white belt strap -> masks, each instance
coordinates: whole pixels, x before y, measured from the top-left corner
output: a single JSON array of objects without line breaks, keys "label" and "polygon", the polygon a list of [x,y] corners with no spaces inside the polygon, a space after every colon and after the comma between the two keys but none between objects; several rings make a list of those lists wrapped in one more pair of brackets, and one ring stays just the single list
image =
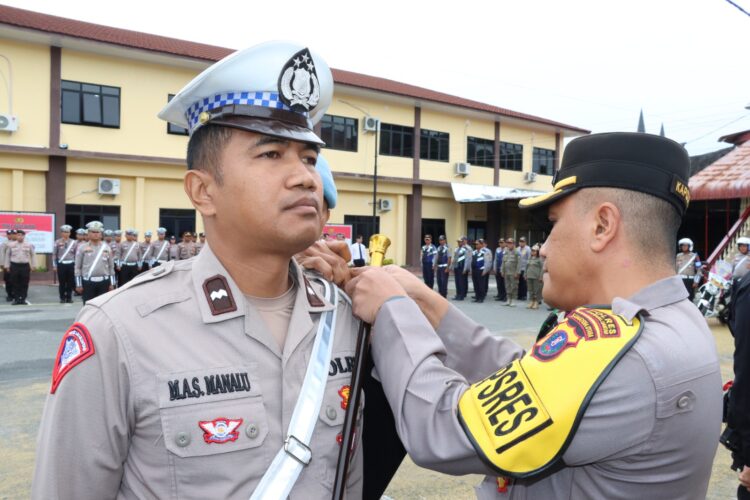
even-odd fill
[{"label": "white belt strap", "polygon": [[324,287],[326,299],[334,306],[332,310],[324,312],[320,319],[311,357],[296,405],[293,411],[284,445],[276,455],[249,500],[264,500],[268,499],[279,500],[286,499],[303,469],[312,460],[312,453],[309,446],[322,403],[329,371],[334,338],[338,297],[336,286],[320,279]]},{"label": "white belt strap", "polygon": [[154,260],[158,262],[163,253],[165,249],[168,245],[168,243],[169,242],[165,241],[162,246],[155,258]]},{"label": "white belt strap", "polygon": [[128,251],[125,256],[121,261],[122,262],[127,262],[130,255],[136,244],[134,243],[129,247]]},{"label": "white belt strap", "polygon": [[59,261],[63,261],[68,254],[71,249],[74,246],[75,242],[76,241],[71,241],[70,243],[63,254],[59,259]]},{"label": "white belt strap", "polygon": [[697,255],[693,254],[692,258],[684,265],[678,270],[677,274],[682,274],[685,269],[691,264],[693,263]]},{"label": "white belt strap", "polygon": [[100,248],[91,267],[90,268],[88,273],[84,279],[89,280],[90,280],[92,274],[101,257],[105,245],[101,242],[100,247]]}]

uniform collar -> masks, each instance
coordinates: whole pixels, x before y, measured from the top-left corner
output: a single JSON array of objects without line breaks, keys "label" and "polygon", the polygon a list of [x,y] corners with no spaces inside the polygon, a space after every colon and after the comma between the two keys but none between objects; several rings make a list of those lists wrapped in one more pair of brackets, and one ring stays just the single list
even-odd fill
[{"label": "uniform collar", "polygon": [[688,297],[688,293],[680,277],[676,275],[655,282],[643,288],[627,299],[616,297],[612,302],[612,311],[621,315],[630,320],[640,312],[648,313],[652,310],[679,302]]},{"label": "uniform collar", "polygon": [[[207,241],[200,253],[195,258],[191,273],[194,291],[197,298],[202,319],[204,323],[214,323],[245,315],[246,311],[246,302],[243,294],[231,277],[229,273],[216,256]],[[323,297],[322,287],[309,280],[304,274],[300,266],[292,259],[289,270],[293,280],[293,286],[297,287],[297,299],[295,305],[295,310],[301,308],[308,313],[317,313],[332,309],[333,305]]]}]

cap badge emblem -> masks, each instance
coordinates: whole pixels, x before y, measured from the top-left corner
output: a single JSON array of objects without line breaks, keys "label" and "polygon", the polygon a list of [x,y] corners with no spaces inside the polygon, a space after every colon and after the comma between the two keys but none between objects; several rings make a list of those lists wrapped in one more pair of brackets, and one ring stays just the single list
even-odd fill
[{"label": "cap badge emblem", "polygon": [[304,48],[292,56],[282,68],[278,83],[280,98],[294,112],[308,112],[318,104],[320,97],[320,87],[314,64],[309,49]]}]

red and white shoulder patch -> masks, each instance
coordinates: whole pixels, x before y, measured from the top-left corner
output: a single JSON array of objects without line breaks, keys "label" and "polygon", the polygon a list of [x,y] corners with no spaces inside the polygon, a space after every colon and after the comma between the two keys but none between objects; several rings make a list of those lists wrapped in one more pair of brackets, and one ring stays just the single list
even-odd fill
[{"label": "red and white shoulder patch", "polygon": [[95,353],[95,349],[89,332],[83,324],[79,323],[74,323],[68,330],[63,337],[55,359],[52,375],[52,380],[51,393],[54,394],[58,386],[65,375],[76,366]]}]

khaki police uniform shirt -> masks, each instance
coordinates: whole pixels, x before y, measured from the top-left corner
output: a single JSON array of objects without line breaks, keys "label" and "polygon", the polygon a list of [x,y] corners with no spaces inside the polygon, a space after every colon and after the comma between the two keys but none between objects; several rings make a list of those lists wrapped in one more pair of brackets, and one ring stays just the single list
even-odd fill
[{"label": "khaki police uniform shirt", "polygon": [[[373,327],[372,348],[375,364],[386,363],[389,368],[378,373],[396,418],[396,424],[405,447],[417,464],[451,474],[482,473],[491,475],[476,489],[479,499],[623,499],[705,499],[720,430],[722,408],[721,379],[715,343],[703,317],[689,301],[682,281],[675,276],[650,284],[628,299],[614,298],[612,310],[629,320],[642,311],[644,321],[642,334],[597,389],[563,458],[564,467],[512,483],[506,494],[498,492],[495,476],[478,456],[457,419],[458,400],[468,386],[525,354],[523,348],[508,339],[492,334],[452,306],[435,332],[410,299],[404,298],[387,301],[379,311]],[[559,380],[561,392],[568,381]]]},{"label": "khaki police uniform shirt", "polygon": [[158,240],[151,243],[151,252],[148,260],[158,261],[163,263],[169,260],[170,252],[170,243],[166,240]]},{"label": "khaki police uniform shirt", "polygon": [[5,257],[8,245],[10,242],[10,240],[7,240],[0,243],[0,267],[3,267],[5,262]]},{"label": "khaki police uniform shirt", "polygon": [[55,241],[52,258],[54,267],[57,267],[58,264],[62,262],[67,263],[74,263],[76,250],[76,241],[71,238],[66,239],[60,238]]},{"label": "khaki police uniform shirt", "polygon": [[33,262],[35,258],[35,254],[34,245],[26,241],[20,242],[14,241],[9,243],[5,253],[5,262],[4,266],[9,268],[11,263],[22,264],[29,264]]},{"label": "khaki police uniform shirt", "polygon": [[[210,499],[247,500],[283,443],[304,378],[322,313],[332,309],[315,281],[306,281],[297,263],[290,263],[290,276],[298,290],[283,350],[207,244],[197,259],[167,263],[139,276],[122,288],[87,302],[77,319],[90,333],[95,353],[71,369],[48,397],[41,422],[32,492],[33,499]],[[339,448],[337,437],[342,432],[345,413],[344,389],[350,382],[358,322],[353,318],[349,301],[340,291],[331,363],[321,409],[316,418],[311,444],[312,460],[303,470],[289,498],[293,500],[331,499]],[[222,418],[242,421],[235,441],[210,442],[200,424]],[[353,462],[349,473],[347,499],[362,498],[362,447],[357,436]],[[226,293],[216,293],[213,300],[203,285],[219,275],[226,283]]]},{"label": "khaki police uniform shirt", "polygon": [[168,251],[169,251],[169,260],[179,260],[179,245],[175,243],[176,244],[170,244]]},{"label": "khaki police uniform shirt", "polygon": [[181,260],[191,259],[190,258],[196,255],[195,243],[191,242],[182,242],[177,245],[178,250],[178,254],[177,259]]},{"label": "khaki police uniform shirt", "polygon": [[733,279],[740,279],[744,277],[750,270],[750,254],[745,254],[737,253],[734,257],[732,262],[733,272]]},{"label": "khaki police uniform shirt", "polygon": [[139,249],[140,255],[139,264],[142,264],[144,262],[149,263],[153,258],[153,253],[154,249],[151,242],[144,242],[139,242]]},{"label": "khaki police uniform shirt", "polygon": [[116,256],[119,250],[119,247],[121,243],[118,243],[113,240],[114,241],[112,241],[108,243],[104,242],[110,247],[113,256]]},{"label": "khaki police uniform shirt", "polygon": [[140,244],[136,241],[122,241],[118,247],[118,251],[115,255],[115,259],[120,267],[127,265],[136,265],[140,260],[141,253],[140,250]]},{"label": "khaki police uniform shirt", "polygon": [[[76,253],[74,273],[76,277],[82,277],[82,279],[96,278],[114,276],[114,258],[110,246],[103,242],[97,245],[87,242],[79,245]],[[95,262],[100,249],[102,245],[104,246],[99,259]]]},{"label": "khaki police uniform shirt", "polygon": [[200,241],[194,243],[194,255],[198,255],[201,251],[205,245],[205,243],[201,243]]},{"label": "khaki police uniform shirt", "polygon": [[543,272],[543,263],[540,257],[530,257],[526,267],[526,271],[525,276],[528,279],[541,279]]},{"label": "khaki police uniform shirt", "polygon": [[696,274],[696,262],[698,259],[697,254],[693,252],[680,252],[676,254],[675,263],[676,267],[675,269],[678,274],[684,277],[688,277],[693,278]]},{"label": "khaki police uniform shirt", "polygon": [[521,270],[521,257],[518,249],[514,248],[512,251],[506,248],[503,255],[503,261],[501,267],[501,272],[504,277],[514,278],[516,274],[519,274]]}]

